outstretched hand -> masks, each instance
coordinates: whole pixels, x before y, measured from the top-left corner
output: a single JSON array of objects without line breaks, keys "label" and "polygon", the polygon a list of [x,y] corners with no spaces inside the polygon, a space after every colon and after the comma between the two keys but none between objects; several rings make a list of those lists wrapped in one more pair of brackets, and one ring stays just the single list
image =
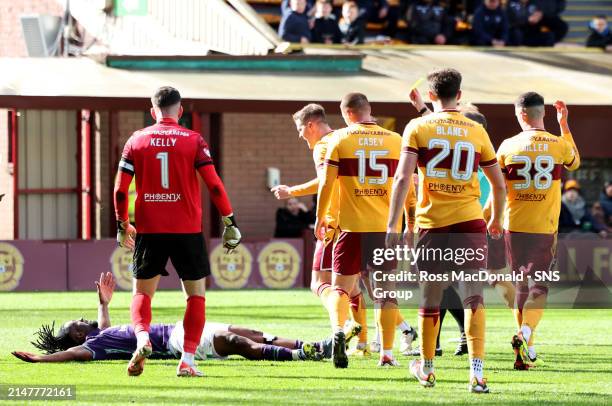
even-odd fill
[{"label": "outstretched hand", "polygon": [[26,362],[35,363],[40,361],[40,357],[39,355],[27,352],[15,351],[14,350],[11,354],[17,358],[21,360]]},{"label": "outstretched hand", "polygon": [[290,193],[290,187],[286,185],[279,185],[272,188],[271,187],[271,192],[273,192],[276,198],[280,200],[287,199],[291,197],[292,197]]},{"label": "outstretched hand", "polygon": [[99,281],[95,281],[95,282],[100,304],[108,305],[111,301],[115,286],[115,281],[112,272],[108,272],[106,273],[101,273]]}]

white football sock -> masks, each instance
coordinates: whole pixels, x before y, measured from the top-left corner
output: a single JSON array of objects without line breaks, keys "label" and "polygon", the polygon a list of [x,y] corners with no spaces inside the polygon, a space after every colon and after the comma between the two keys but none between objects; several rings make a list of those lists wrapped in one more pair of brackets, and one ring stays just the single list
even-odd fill
[{"label": "white football sock", "polygon": [[186,363],[191,366],[193,366],[195,363],[195,355],[196,354],[192,353],[183,352],[182,354],[181,361]]},{"label": "white football sock", "polygon": [[405,320],[401,322],[397,327],[401,332],[405,332],[410,330],[411,328],[410,324],[408,323]]},{"label": "white football sock", "polygon": [[423,359],[422,362],[422,370],[421,372],[425,375],[427,375],[434,372],[434,370],[433,359]]},{"label": "white football sock", "polygon": [[383,354],[388,357],[392,359],[394,358],[393,355],[393,350],[383,350]]},{"label": "white football sock", "polygon": [[535,346],[529,346],[528,349],[529,356],[531,359],[535,359],[536,357],[536,353]]},{"label": "white football sock", "polygon": [[300,352],[304,352],[301,350],[291,350],[292,354],[292,359],[295,361],[301,360],[304,358],[300,356]]},{"label": "white football sock", "polygon": [[140,348],[147,344],[149,341],[149,333],[146,331],[141,331],[137,333],[136,334],[137,344],[137,348]]},{"label": "white football sock", "polygon": [[367,342],[358,342],[356,346],[357,351],[358,350],[362,350],[366,348],[367,346]]},{"label": "white football sock", "polygon": [[523,337],[525,341],[529,341],[529,340],[531,333],[531,328],[529,327],[530,326],[525,325],[521,326],[521,331],[523,335]]},{"label": "white football sock", "polygon": [[482,359],[478,358],[472,358],[471,360],[470,373],[470,380],[475,377],[479,380],[483,380],[483,365],[484,363]]}]

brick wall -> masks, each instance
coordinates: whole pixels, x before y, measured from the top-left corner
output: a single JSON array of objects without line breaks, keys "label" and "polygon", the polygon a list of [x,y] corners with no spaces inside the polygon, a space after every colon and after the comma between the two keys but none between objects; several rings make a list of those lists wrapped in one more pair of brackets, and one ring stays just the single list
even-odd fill
[{"label": "brick wall", "polygon": [[56,0],[0,0],[0,56],[21,57],[27,56],[27,51],[25,42],[23,38],[23,33],[20,18],[22,14],[45,14],[59,16],[63,15],[64,11],[60,1]]},{"label": "brick wall", "polygon": [[[285,203],[276,199],[267,188],[266,168],[277,167],[281,172],[281,183],[291,185],[304,182],[316,176],[311,152],[303,140],[298,139],[294,123],[288,114],[228,114],[223,114],[222,129],[222,177],[230,198],[242,232],[246,238],[271,237],[274,231],[276,210]],[[340,116],[329,116],[331,128],[339,128],[343,123]],[[301,199],[308,207],[312,207],[312,197],[307,197]]]},{"label": "brick wall", "polygon": [[121,152],[125,143],[134,131],[141,129],[145,126],[145,112],[141,111],[120,111],[119,114],[119,139],[118,143],[120,151]]},{"label": "brick wall", "polygon": [[13,239],[13,178],[8,161],[8,129],[7,125],[8,119],[8,111],[4,109],[0,109],[0,195],[5,194],[0,203],[0,240],[8,240]]}]

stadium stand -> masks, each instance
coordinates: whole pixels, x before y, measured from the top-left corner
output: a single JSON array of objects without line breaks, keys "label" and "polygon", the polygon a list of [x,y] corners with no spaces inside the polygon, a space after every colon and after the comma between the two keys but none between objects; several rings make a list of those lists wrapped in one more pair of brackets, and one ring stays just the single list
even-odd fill
[{"label": "stadium stand", "polygon": [[583,45],[589,34],[589,29],[588,25],[594,15],[606,15],[610,21],[612,17],[612,0],[569,0],[565,11],[562,16],[565,21],[569,24],[569,31],[563,42]]},{"label": "stadium stand", "polygon": [[[569,44],[584,45],[586,39],[589,34],[589,23],[594,15],[606,15],[610,21],[612,18],[612,0],[568,0],[565,10],[562,15],[562,19],[567,22],[569,26],[569,30],[567,35],[562,42]],[[264,19],[271,26],[276,30],[281,20],[280,9],[281,0],[247,0],[247,3],[251,5]],[[385,23],[377,23],[369,22],[367,25],[367,36],[372,38],[382,33],[385,27]],[[408,24],[403,15],[400,18],[398,24],[398,37],[402,37],[407,33]],[[344,0],[333,0],[334,7],[340,7]],[[399,5],[401,0],[391,0],[389,5]]]}]

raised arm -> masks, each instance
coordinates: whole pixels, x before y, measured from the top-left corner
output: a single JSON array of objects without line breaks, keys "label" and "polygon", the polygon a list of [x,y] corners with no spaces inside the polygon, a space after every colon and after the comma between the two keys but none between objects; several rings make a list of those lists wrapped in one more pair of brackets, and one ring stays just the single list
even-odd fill
[{"label": "raised arm", "polygon": [[554,103],[554,106],[557,111],[557,118],[560,128],[561,134],[561,138],[569,142],[573,149],[573,156],[566,162],[564,162],[564,166],[571,171],[578,169],[580,165],[580,157],[579,152],[575,143],[569,127],[568,120],[568,110],[566,104],[562,101],[559,100]]},{"label": "raised arm", "polygon": [[427,115],[431,113],[431,112],[425,103],[418,89],[416,87],[411,89],[409,95],[410,101],[413,106],[421,116]]},{"label": "raised arm", "polygon": [[95,282],[99,300],[98,311],[98,326],[101,331],[111,326],[111,322],[109,313],[108,306],[112,298],[115,286],[115,281],[111,272],[101,273],[99,281]]}]

